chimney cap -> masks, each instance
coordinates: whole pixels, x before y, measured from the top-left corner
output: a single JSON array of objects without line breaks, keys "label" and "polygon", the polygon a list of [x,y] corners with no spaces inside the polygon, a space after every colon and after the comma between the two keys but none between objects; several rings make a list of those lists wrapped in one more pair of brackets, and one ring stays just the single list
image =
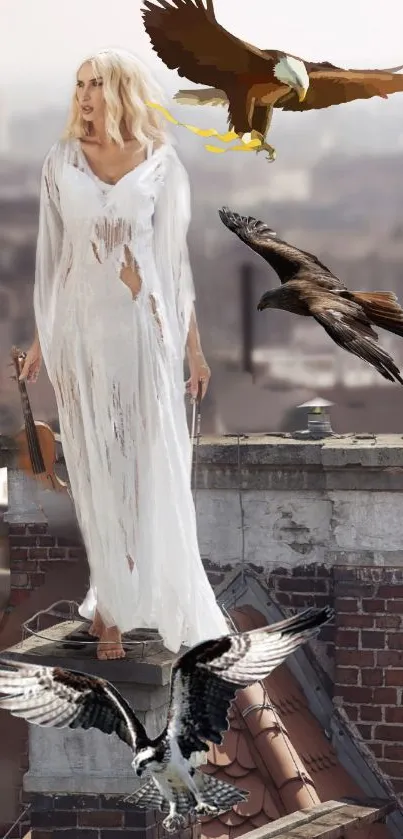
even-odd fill
[{"label": "chimney cap", "polygon": [[314,397],[306,402],[297,406],[297,408],[307,408],[318,409],[332,406],[334,403],[321,397]]}]

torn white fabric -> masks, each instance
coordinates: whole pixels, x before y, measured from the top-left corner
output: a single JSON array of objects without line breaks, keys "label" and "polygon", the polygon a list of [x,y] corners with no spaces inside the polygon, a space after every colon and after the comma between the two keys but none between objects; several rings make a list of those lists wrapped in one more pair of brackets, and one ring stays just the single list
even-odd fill
[{"label": "torn white fabric", "polygon": [[[190,484],[190,442],[186,419],[183,368],[184,347],[195,295],[186,242],[190,216],[189,179],[173,148],[168,144],[147,152],[146,160],[112,186],[103,182],[93,173],[78,140],[59,141],[50,151],[43,166],[34,299],[35,315],[44,361],[55,392],[59,414],[61,439],[76,509],[87,552],[92,583],[79,613],[91,620],[97,607],[106,625],[116,624],[122,632],[142,627],[158,629],[167,648],[177,653],[182,644],[191,645],[228,632],[226,621],[218,605],[202,564],[197,541],[196,519]],[[127,284],[127,266],[132,269],[139,281],[135,290]]]}]

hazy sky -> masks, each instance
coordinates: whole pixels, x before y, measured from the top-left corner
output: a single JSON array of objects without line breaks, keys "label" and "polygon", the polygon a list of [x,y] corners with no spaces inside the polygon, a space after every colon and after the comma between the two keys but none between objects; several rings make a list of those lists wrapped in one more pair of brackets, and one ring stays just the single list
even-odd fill
[{"label": "hazy sky", "polygon": [[[153,54],[147,37],[143,30],[140,12],[142,0],[0,0],[0,94],[5,95],[10,107],[21,105],[55,103],[60,95],[60,103],[64,105],[66,88],[73,78],[74,70],[82,58],[98,49],[108,46],[119,46],[132,50],[153,66],[162,68],[168,88],[177,83],[174,73],[169,73]],[[351,67],[386,67],[403,63],[403,0],[339,0],[335,3],[319,0],[214,0],[217,20],[236,35],[260,47],[285,49],[313,60],[325,59]],[[32,100],[33,84],[37,88]]]}]

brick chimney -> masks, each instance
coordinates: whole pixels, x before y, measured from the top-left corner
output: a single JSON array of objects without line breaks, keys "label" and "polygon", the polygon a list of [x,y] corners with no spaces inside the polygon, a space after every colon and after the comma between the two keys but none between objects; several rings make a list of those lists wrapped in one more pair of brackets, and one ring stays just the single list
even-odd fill
[{"label": "brick chimney", "polygon": [[335,678],[334,695],[340,699],[351,721],[355,723],[359,731],[377,759],[379,766],[391,780],[397,793],[403,793],[403,713],[402,700],[403,678],[403,567],[367,567],[349,568],[340,566],[334,568],[334,591],[336,611],[335,660]]}]

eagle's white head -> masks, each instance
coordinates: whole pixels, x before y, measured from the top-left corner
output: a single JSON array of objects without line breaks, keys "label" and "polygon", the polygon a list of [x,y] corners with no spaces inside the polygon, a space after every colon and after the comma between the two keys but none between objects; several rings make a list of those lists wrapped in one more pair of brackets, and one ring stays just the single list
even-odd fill
[{"label": "eagle's white head", "polygon": [[157,755],[157,750],[152,746],[147,746],[147,747],[139,750],[136,754],[131,764],[137,776],[140,777],[147,771],[151,771],[158,768],[160,765]]},{"label": "eagle's white head", "polygon": [[287,55],[281,58],[274,68],[274,75],[279,81],[295,90],[301,103],[304,100],[309,87],[309,76],[303,61]]}]

